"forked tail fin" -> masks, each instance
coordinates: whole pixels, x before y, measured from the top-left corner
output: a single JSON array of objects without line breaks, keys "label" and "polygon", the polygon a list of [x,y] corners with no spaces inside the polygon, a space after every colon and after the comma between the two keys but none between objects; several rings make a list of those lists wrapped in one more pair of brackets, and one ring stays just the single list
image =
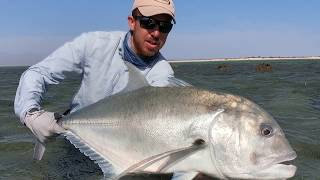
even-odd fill
[{"label": "forked tail fin", "polygon": [[34,150],[33,159],[37,160],[41,160],[45,151],[45,144],[40,142],[38,139],[35,144]]},{"label": "forked tail fin", "polygon": [[[45,147],[45,142],[41,142],[36,136],[36,141],[34,149],[33,159],[37,160],[41,160],[44,154],[46,148]],[[62,115],[58,114],[59,113],[54,113],[54,118],[55,118],[57,122],[57,126],[56,124],[55,127],[60,127],[62,129],[60,126],[61,126]],[[60,130],[55,129],[57,134],[59,134],[63,132],[63,131],[59,129]]]}]

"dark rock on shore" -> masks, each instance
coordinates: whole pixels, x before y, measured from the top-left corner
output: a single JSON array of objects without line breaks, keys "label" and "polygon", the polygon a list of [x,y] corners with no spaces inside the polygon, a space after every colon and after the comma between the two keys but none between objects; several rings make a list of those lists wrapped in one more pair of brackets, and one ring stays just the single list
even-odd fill
[{"label": "dark rock on shore", "polygon": [[256,72],[271,72],[272,71],[272,67],[271,64],[265,63],[260,64],[256,65]]}]

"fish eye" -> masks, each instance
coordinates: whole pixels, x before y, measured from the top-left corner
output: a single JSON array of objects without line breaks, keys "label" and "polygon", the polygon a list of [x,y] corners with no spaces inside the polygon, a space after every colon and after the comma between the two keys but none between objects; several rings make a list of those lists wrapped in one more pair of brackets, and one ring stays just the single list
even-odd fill
[{"label": "fish eye", "polygon": [[272,129],[271,125],[266,124],[262,124],[261,127],[261,135],[265,137],[271,137],[273,134],[273,127]]}]

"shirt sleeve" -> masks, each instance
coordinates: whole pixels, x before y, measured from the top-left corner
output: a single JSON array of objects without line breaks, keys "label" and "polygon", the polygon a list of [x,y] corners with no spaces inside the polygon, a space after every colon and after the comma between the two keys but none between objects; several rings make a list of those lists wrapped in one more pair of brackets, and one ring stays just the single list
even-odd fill
[{"label": "shirt sleeve", "polygon": [[26,112],[32,108],[40,108],[44,93],[46,92],[48,85],[55,84],[59,84],[65,77],[64,72],[70,72],[83,73],[83,66],[82,61],[85,56],[86,52],[86,44],[88,40],[86,33],[82,35],[70,42],[65,43],[62,47],[59,48],[46,58],[42,61],[32,66],[25,71],[22,75],[20,79],[19,85],[17,89],[14,104],[15,113],[20,119],[23,123]]}]

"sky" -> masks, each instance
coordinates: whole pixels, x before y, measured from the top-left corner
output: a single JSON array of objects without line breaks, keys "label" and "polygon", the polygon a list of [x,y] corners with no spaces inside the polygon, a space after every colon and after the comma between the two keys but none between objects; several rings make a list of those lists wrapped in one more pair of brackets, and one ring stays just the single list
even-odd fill
[{"label": "sky", "polygon": [[[320,56],[320,0],[205,0],[175,0],[176,14],[177,23],[169,34],[167,42],[161,52],[168,60],[223,58],[257,56]],[[132,0],[0,0],[0,65],[30,65],[40,61],[66,42],[70,41],[84,32],[97,31],[128,31],[127,17],[131,12]]]}]

